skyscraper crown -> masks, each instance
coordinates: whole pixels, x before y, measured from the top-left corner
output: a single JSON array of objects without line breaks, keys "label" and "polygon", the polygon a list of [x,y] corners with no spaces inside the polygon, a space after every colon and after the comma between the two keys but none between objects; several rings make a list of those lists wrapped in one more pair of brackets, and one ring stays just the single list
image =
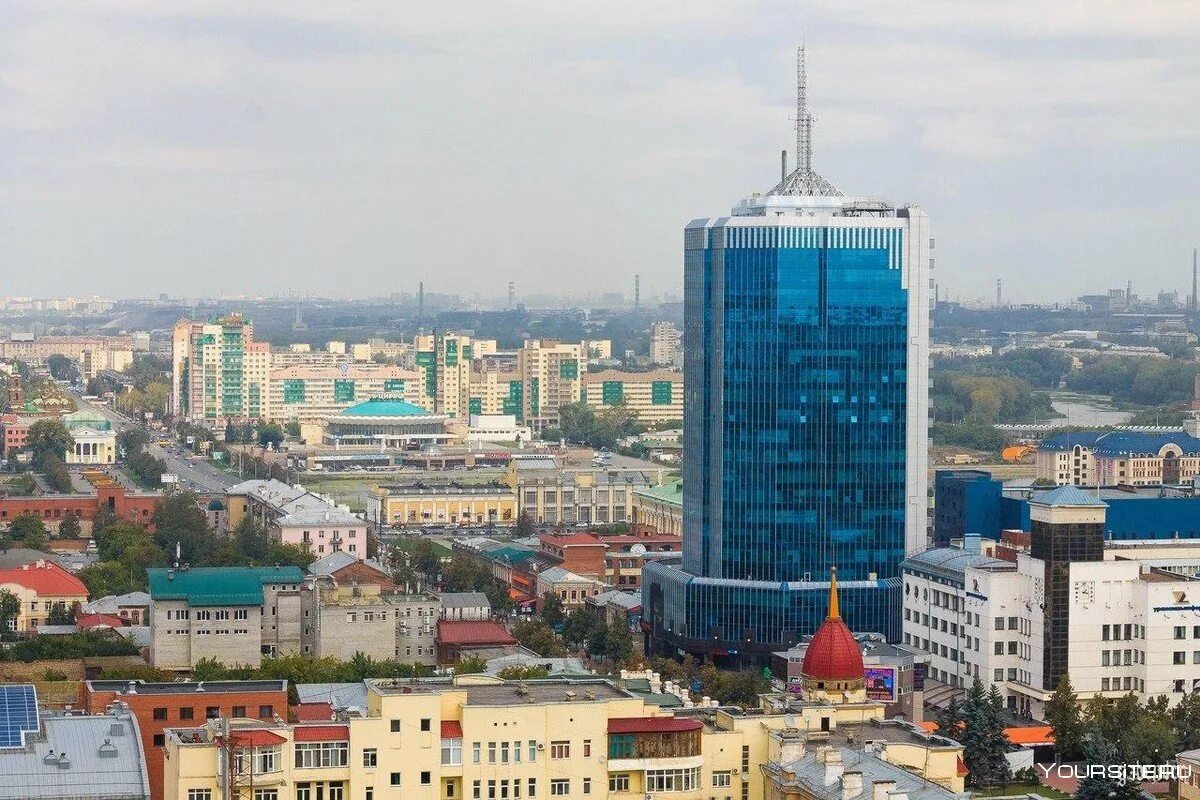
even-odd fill
[{"label": "skyscraper crown", "polygon": [[812,169],[812,130],[814,118],[807,106],[807,88],[805,58],[805,46],[801,45],[797,50],[797,92],[795,169],[767,192],[768,195],[837,197],[842,195],[842,191]]}]

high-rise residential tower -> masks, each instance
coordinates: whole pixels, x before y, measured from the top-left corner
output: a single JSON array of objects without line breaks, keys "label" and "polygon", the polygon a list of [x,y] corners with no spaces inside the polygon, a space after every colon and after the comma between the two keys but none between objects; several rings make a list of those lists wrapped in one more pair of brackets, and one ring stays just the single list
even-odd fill
[{"label": "high-rise residential tower", "polygon": [[899,562],[926,544],[928,353],[930,241],[927,216],[919,209],[865,196],[846,196],[811,168],[811,117],[806,108],[803,47],[798,58],[797,166],[776,187],[740,202],[728,217],[694,220],[685,228],[685,357],[684,539],[682,559],[647,565],[643,604],[654,649],[700,653],[741,663],[756,662],[812,633],[824,618],[830,564],[839,568],[843,616],[852,629],[899,636]]}]

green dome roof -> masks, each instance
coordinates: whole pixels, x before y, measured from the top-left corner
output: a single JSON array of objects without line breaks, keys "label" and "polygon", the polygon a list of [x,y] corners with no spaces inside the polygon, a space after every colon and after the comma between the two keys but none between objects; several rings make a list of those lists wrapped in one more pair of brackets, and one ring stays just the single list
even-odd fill
[{"label": "green dome roof", "polygon": [[340,413],[345,416],[380,417],[403,417],[430,416],[429,412],[418,406],[403,400],[375,398],[350,407]]}]

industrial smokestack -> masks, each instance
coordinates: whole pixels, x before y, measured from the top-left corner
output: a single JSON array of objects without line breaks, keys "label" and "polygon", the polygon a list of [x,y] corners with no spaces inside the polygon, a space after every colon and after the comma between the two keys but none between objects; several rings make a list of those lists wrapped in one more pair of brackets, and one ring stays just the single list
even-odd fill
[{"label": "industrial smokestack", "polygon": [[781,182],[786,181],[787,173],[787,152],[784,148],[781,152]]}]

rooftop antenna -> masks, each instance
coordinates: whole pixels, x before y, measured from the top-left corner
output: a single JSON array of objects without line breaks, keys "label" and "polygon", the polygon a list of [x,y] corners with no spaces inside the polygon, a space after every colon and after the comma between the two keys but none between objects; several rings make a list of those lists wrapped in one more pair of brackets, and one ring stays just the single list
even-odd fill
[{"label": "rooftop antenna", "polygon": [[1193,255],[1192,286],[1192,293],[1189,304],[1189,311],[1193,318],[1196,317],[1198,300],[1198,266],[1200,266],[1200,248],[1193,248]]},{"label": "rooftop antenna", "polygon": [[796,147],[795,151],[796,167],[793,172],[784,176],[780,183],[767,193],[773,195],[841,196],[842,192],[812,169],[812,129],[815,117],[808,111],[807,100],[807,85],[805,55],[806,46],[802,44],[797,49],[796,78],[797,85],[796,106]]}]

